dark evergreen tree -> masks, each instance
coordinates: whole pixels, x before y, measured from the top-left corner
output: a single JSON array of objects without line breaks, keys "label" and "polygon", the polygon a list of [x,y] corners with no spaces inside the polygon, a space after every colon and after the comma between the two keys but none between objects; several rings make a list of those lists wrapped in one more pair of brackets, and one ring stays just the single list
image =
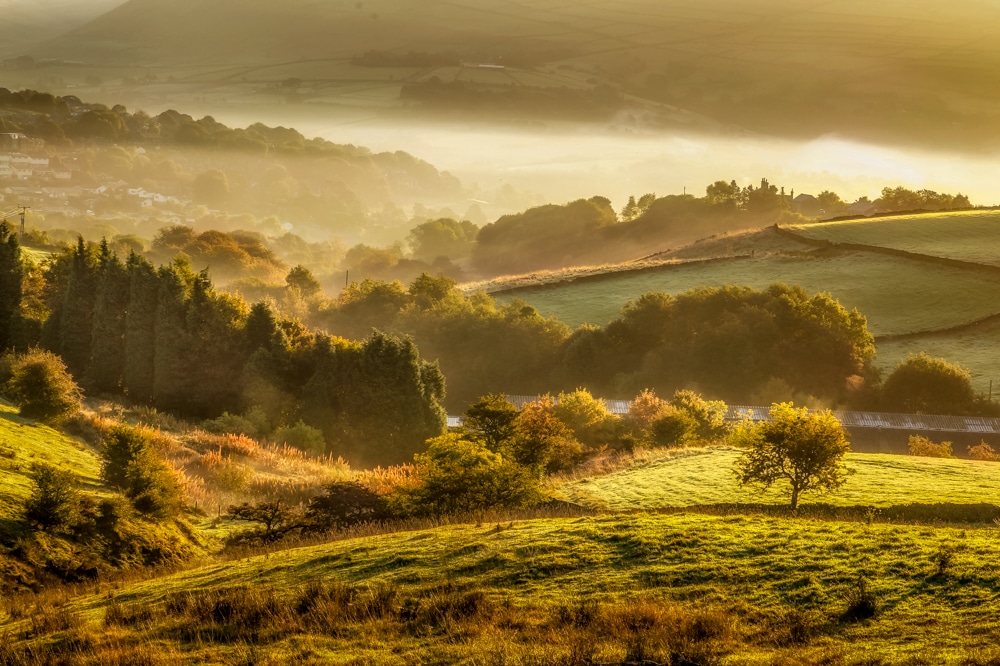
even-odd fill
[{"label": "dark evergreen tree", "polygon": [[190,396],[192,412],[202,417],[215,416],[224,411],[238,411],[241,395],[240,379],[249,354],[243,330],[246,324],[247,310],[245,302],[237,296],[215,293],[207,272],[202,272],[194,281],[187,309],[187,327],[192,347],[188,356],[187,373],[191,388]]},{"label": "dark evergreen tree", "polygon": [[191,406],[190,395],[189,367],[188,360],[192,350],[191,340],[187,330],[187,304],[189,291],[196,277],[185,262],[176,262],[172,265],[161,267],[158,272],[159,282],[155,330],[153,399],[158,406],[165,409],[183,411]]},{"label": "dark evergreen tree", "polygon": [[376,331],[362,343],[328,342],[329,350],[321,354],[314,375],[303,389],[303,406],[308,422],[323,428],[328,441],[332,443],[338,455],[342,455],[355,464],[382,465],[403,462],[423,448],[426,440],[444,433],[446,418],[441,404],[444,398],[444,379],[436,365],[422,361],[412,340],[404,340]]},{"label": "dark evergreen tree", "polygon": [[158,275],[149,261],[131,252],[126,267],[129,283],[129,298],[125,321],[125,350],[124,355],[123,382],[125,390],[132,399],[141,402],[148,402],[152,399],[154,380],[154,363],[156,334],[155,330],[159,284]]},{"label": "dark evergreen tree", "polygon": [[94,253],[85,243],[82,237],[78,237],[78,243],[72,254],[68,277],[62,303],[58,347],[58,352],[74,376],[83,376],[90,364],[97,267],[97,262]]},{"label": "dark evergreen tree", "polygon": [[9,350],[15,343],[23,291],[22,285],[23,267],[18,240],[13,228],[5,220],[0,223],[0,350]]},{"label": "dark evergreen tree", "polygon": [[121,387],[126,355],[125,343],[126,319],[130,293],[129,275],[125,267],[115,254],[110,251],[106,240],[102,240],[98,257],[97,276],[97,286],[94,305],[90,367],[86,376],[88,384],[98,391],[115,391]]}]

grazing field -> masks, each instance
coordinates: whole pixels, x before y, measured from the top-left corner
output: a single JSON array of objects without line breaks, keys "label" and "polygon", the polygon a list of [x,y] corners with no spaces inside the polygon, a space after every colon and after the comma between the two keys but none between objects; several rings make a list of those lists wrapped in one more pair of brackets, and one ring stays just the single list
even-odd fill
[{"label": "grazing field", "polygon": [[1000,210],[935,213],[829,222],[789,227],[792,231],[807,238],[842,243],[871,245],[972,262],[994,265],[1000,265]]},{"label": "grazing field", "polygon": [[774,256],[672,266],[649,272],[608,274],[602,280],[586,281],[497,295],[498,300],[505,302],[516,296],[536,307],[543,315],[556,317],[573,327],[586,323],[603,325],[615,317],[626,302],[651,291],[677,293],[704,286],[741,285],[760,289],[777,282],[799,285],[811,292],[828,292],[848,308],[856,308],[867,317],[869,329],[877,336],[933,330],[973,321],[1000,311],[1000,276],[960,268],[927,264],[912,260],[863,252],[844,252],[818,255]]},{"label": "grazing field", "polygon": [[886,340],[878,342],[876,364],[887,372],[910,354],[915,354],[922,351],[933,356],[942,357],[967,369],[972,376],[974,389],[987,394],[993,379],[995,397],[1000,394],[1000,322],[990,321],[960,331],[937,334]]},{"label": "grazing field", "polygon": [[[81,663],[231,663],[468,663],[472,664],[634,662],[721,664],[988,664],[998,657],[1000,572],[994,562],[996,530],[834,522],[738,515],[688,515],[639,514],[447,527],[312,546],[203,568],[53,602],[9,599],[0,613],[0,661],[23,664],[70,649]],[[858,618],[859,598],[870,600],[878,613],[871,619]]]},{"label": "grazing field", "polygon": [[85,487],[95,488],[99,486],[100,464],[96,453],[83,444],[51,428],[17,416],[17,409],[0,403],[0,516],[10,516],[30,491],[29,473],[31,464],[35,462],[47,463],[59,468],[71,471],[78,475]]},{"label": "grazing field", "polygon": [[[664,452],[661,459],[647,460],[638,466],[617,471],[611,474],[566,482],[559,486],[559,494],[567,500],[588,506],[616,511],[716,504],[749,503],[787,503],[783,487],[777,487],[766,493],[739,487],[732,470],[740,451],[730,448],[706,448]],[[884,507],[903,504],[945,502],[963,504],[988,503],[1000,504],[1000,463],[966,460],[938,459],[882,454],[850,453],[845,462],[852,472],[844,486],[833,494],[806,494],[804,502],[821,502],[844,506],[871,506]]]}]

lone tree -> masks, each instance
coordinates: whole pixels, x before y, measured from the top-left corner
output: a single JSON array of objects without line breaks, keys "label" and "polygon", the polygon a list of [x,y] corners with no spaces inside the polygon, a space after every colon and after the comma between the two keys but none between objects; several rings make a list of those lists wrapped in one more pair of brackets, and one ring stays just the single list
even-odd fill
[{"label": "lone tree", "polygon": [[773,404],[769,412],[770,420],[758,423],[745,421],[734,429],[730,440],[745,450],[734,469],[740,485],[761,485],[765,491],[776,483],[787,481],[790,486],[790,508],[795,511],[802,492],[814,490],[835,490],[845,482],[848,472],[843,463],[843,457],[851,448],[839,420],[829,411],[810,413],[807,408],[796,408],[790,403]]}]

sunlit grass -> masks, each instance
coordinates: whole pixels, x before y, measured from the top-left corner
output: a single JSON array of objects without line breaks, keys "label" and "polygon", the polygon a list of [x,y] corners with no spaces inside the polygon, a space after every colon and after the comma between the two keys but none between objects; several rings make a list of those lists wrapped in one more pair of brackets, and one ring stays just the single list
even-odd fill
[{"label": "sunlit grass", "polygon": [[[603,280],[553,286],[535,291],[521,291],[515,295],[536,307],[543,315],[556,317],[573,327],[586,323],[603,325],[618,315],[625,303],[651,291],[675,294],[703,286],[741,285],[762,289],[775,282],[799,285],[811,292],[829,292],[847,308],[856,308],[867,317],[869,328],[876,336],[938,329],[978,319],[1000,311],[1000,277],[974,271],[861,252],[851,252],[829,256],[778,256],[673,266],[655,272],[612,274]],[[498,300],[507,301],[515,296],[501,295]]]},{"label": "sunlit grass", "polygon": [[[584,505],[618,511],[713,504],[756,503],[782,504],[788,502],[782,488],[777,487],[765,493],[738,485],[732,469],[740,454],[737,449],[718,447],[663,452],[659,459],[650,457],[634,467],[622,469],[605,475],[568,481],[558,486],[558,493],[567,499]],[[846,457],[846,464],[851,473],[844,486],[834,493],[805,495],[804,502],[821,502],[844,506],[886,506],[916,503],[1000,503],[1000,463],[967,460],[935,459],[896,455],[851,453]]]},{"label": "sunlit grass", "polygon": [[917,253],[985,264],[1000,265],[1000,210],[935,213],[840,221],[793,227],[793,231],[807,238],[837,242],[880,246]]},{"label": "sunlit grass", "polygon": [[[444,583],[456,590],[482,591],[497,607],[489,617],[420,627],[373,619],[340,631],[318,633],[293,627],[282,633],[267,624],[243,628],[255,643],[258,656],[302,658],[305,645],[314,663],[387,663],[460,661],[500,663],[542,649],[548,639],[545,627],[559,606],[574,608],[584,599],[625,607],[638,598],[677,606],[685,611],[716,610],[733,623],[734,637],[723,644],[727,664],[771,664],[779,657],[801,659],[779,663],[813,663],[833,649],[848,664],[866,656],[870,663],[982,663],[962,661],[979,650],[991,651],[999,634],[1000,569],[993,562],[997,536],[995,529],[957,529],[740,516],[630,514],[592,518],[540,520],[499,525],[453,526],[296,549],[243,561],[206,567],[71,600],[62,607],[83,625],[74,631],[111,632],[122,642],[154,642],[162,652],[182,652],[184,661],[223,661],[241,645],[223,625],[192,643],[184,618],[157,611],[170,595],[229,589],[249,603],[257,596],[294,599],[313,580],[332,585],[374,585],[411,599],[427,598]],[[877,619],[855,624],[840,623],[848,594],[862,574],[869,579],[883,609]],[[772,641],[767,629],[789,613],[815,613],[816,634],[793,644]],[[104,629],[103,620],[111,602],[129,609],[148,609],[154,619]],[[0,630],[19,641],[27,621],[0,618]],[[941,552],[952,553],[943,574],[939,563]],[[907,661],[919,656],[931,661]]]},{"label": "sunlit grass", "polygon": [[80,477],[81,482],[88,487],[99,487],[100,463],[96,452],[86,445],[50,427],[38,424],[18,416],[16,408],[0,403],[0,516],[10,516],[30,492],[31,486],[29,475],[31,463],[45,463],[72,472]]}]

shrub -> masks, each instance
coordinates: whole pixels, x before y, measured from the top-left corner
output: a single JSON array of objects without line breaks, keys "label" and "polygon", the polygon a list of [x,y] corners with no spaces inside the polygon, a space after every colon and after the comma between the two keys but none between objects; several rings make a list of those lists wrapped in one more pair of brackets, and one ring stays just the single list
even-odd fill
[{"label": "shrub", "polygon": [[452,433],[429,440],[428,451],[413,456],[418,468],[419,486],[407,492],[405,497],[401,498],[406,509],[415,514],[441,515],[451,513],[522,507],[537,503],[541,498],[538,480],[530,470],[489,450],[481,443],[465,439],[460,435]]},{"label": "shrub", "polygon": [[263,434],[255,423],[245,416],[235,415],[225,412],[222,415],[214,419],[204,421],[200,427],[208,432],[216,434],[235,434],[244,435],[254,438],[258,437]]},{"label": "shrub", "polygon": [[707,401],[695,392],[687,390],[676,391],[670,402],[671,406],[687,414],[696,424],[695,428],[691,435],[692,439],[698,439],[704,441],[713,441],[724,437],[728,431],[725,419],[727,408],[723,401]]},{"label": "shrub", "polygon": [[162,518],[174,516],[181,510],[183,502],[182,490],[175,474],[153,448],[151,436],[146,430],[124,424],[116,424],[105,433],[102,449],[102,477],[108,485],[120,490],[129,498],[136,510],[147,515]]},{"label": "shrub", "polygon": [[568,469],[579,462],[583,454],[583,447],[566,425],[552,413],[553,402],[551,398],[546,397],[524,406],[518,415],[516,435],[510,440],[503,452],[519,464],[533,469],[539,474],[546,472],[550,473]]},{"label": "shrub", "polygon": [[979,444],[980,445],[968,447],[968,454],[970,458],[974,460],[991,461],[1000,461],[1000,454],[997,454],[990,445],[984,441]]},{"label": "shrub", "polygon": [[552,408],[553,414],[571,429],[577,440],[590,447],[608,444],[614,441],[617,428],[620,418],[608,410],[603,400],[593,397],[589,391],[581,388],[569,393],[560,393],[555,404]]},{"label": "shrub", "polygon": [[284,443],[314,455],[324,455],[326,451],[326,443],[320,430],[307,425],[301,420],[291,426],[283,426],[276,429],[271,437],[277,442]]},{"label": "shrub", "polygon": [[517,422],[519,415],[519,410],[502,394],[497,395],[488,394],[472,405],[465,412],[465,427],[481,439],[491,451],[499,451],[504,443],[514,436],[517,429]]},{"label": "shrub", "polygon": [[846,595],[847,608],[841,616],[842,621],[851,622],[860,621],[877,616],[880,611],[880,600],[872,588],[867,578],[863,576],[859,576],[856,582]]},{"label": "shrub", "polygon": [[44,531],[67,526],[72,520],[75,513],[79,498],[76,486],[76,475],[70,472],[59,470],[49,465],[41,463],[32,463],[30,475],[33,486],[32,491],[24,506],[24,518],[30,525]]},{"label": "shrub", "polygon": [[961,415],[977,411],[977,402],[970,373],[966,370],[943,359],[931,357],[922,352],[916,355],[911,354],[903,361],[899,363],[887,378],[882,389],[882,399],[884,410],[912,413],[952,414]]},{"label": "shrub", "polygon": [[683,445],[694,438],[698,427],[697,421],[686,411],[667,404],[661,410],[652,423],[649,432],[650,439],[655,445],[667,447],[678,445]]},{"label": "shrub", "polygon": [[317,529],[341,529],[362,523],[383,521],[389,517],[387,502],[376,493],[356,482],[336,482],[327,486],[322,494],[312,498],[306,511],[306,518],[310,528]]},{"label": "shrub", "polygon": [[918,435],[910,435],[908,442],[910,455],[937,458],[955,458],[952,448],[952,443],[947,441],[936,443],[925,437]]},{"label": "shrub", "polygon": [[10,359],[10,377],[5,386],[6,391],[18,406],[23,416],[45,422],[57,422],[79,410],[82,396],[82,391],[73,380],[62,360],[54,354],[36,349]]}]

